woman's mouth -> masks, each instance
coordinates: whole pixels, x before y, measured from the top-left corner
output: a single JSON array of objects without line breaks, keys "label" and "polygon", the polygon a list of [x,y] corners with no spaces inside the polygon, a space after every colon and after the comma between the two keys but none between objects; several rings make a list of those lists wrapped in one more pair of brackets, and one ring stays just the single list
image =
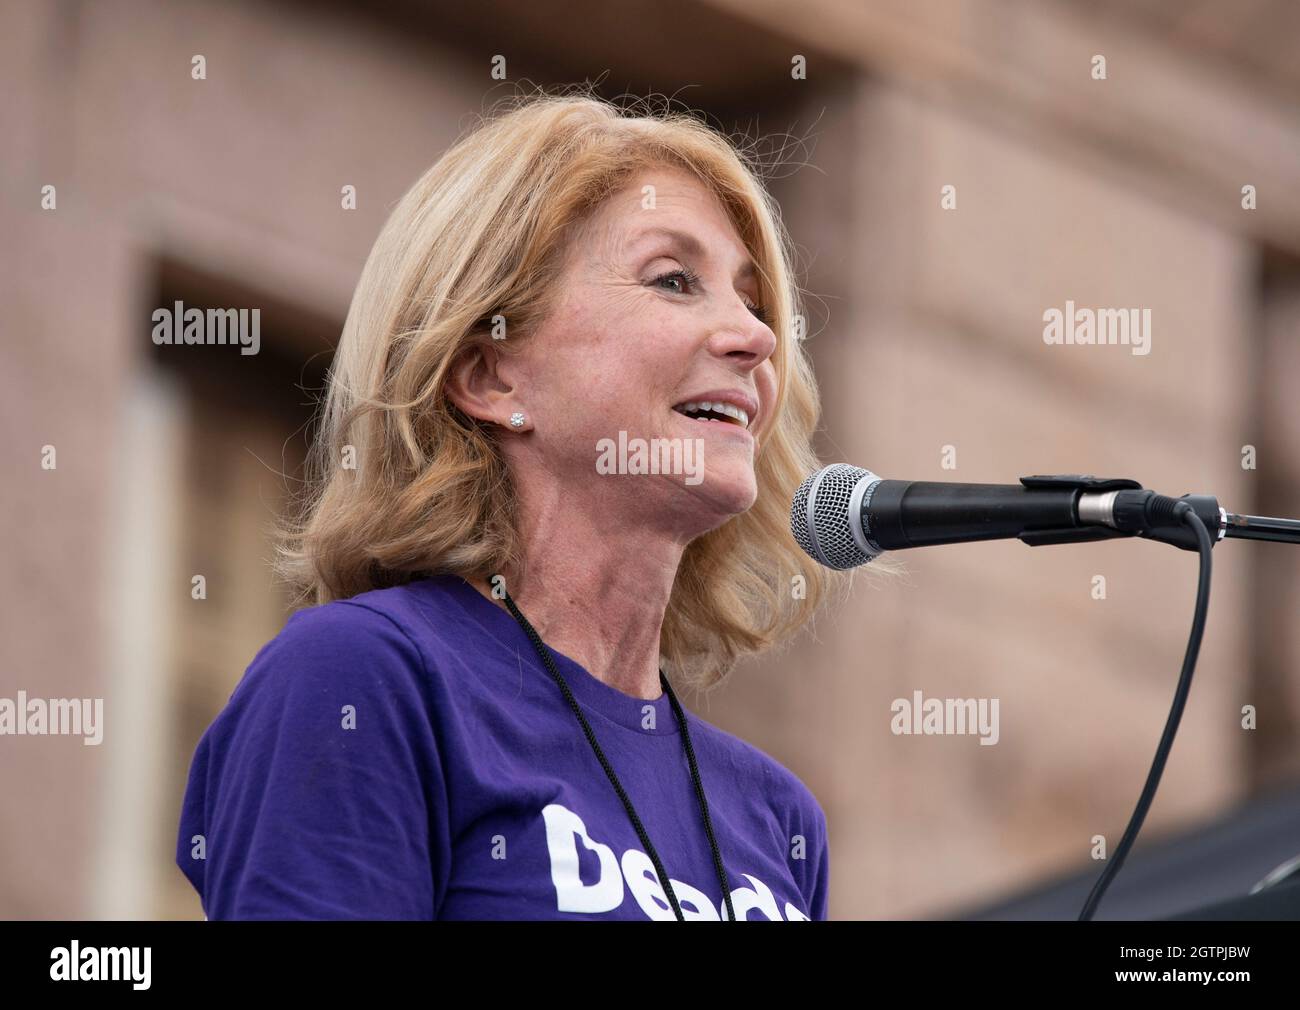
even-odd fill
[{"label": "woman's mouth", "polygon": [[734,405],[713,401],[690,401],[674,406],[673,410],[700,423],[718,423],[735,425],[747,430],[749,423],[749,416],[744,409]]}]

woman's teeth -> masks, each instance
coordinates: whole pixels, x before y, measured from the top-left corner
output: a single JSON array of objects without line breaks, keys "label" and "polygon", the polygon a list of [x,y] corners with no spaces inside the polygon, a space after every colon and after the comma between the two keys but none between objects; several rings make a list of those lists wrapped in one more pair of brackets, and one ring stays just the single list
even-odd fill
[{"label": "woman's teeth", "polygon": [[741,408],[734,405],[717,402],[701,401],[692,401],[678,405],[674,409],[681,413],[691,416],[711,412],[723,415],[744,427],[748,428],[749,420],[748,413]]}]

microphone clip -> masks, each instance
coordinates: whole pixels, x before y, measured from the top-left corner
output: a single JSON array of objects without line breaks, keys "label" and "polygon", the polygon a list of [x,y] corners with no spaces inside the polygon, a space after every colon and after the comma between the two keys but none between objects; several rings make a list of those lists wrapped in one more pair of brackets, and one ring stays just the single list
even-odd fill
[{"label": "microphone clip", "polygon": [[[1085,491],[1097,493],[1130,489],[1140,490],[1142,486],[1139,482],[1126,478],[1100,478],[1090,475],[1039,475],[1023,476],[1018,479],[1027,489],[1056,490],[1076,489],[1075,504],[1077,509],[1079,499]],[[1131,536],[1131,532],[1122,531],[1102,525],[1078,525],[1053,529],[1025,531],[1018,536],[1019,540],[1029,546],[1046,546],[1071,543],[1093,542]]]},{"label": "microphone clip", "polygon": [[1017,538],[1029,546],[1037,546],[1096,541],[1134,536],[1165,543],[1190,551],[1198,550],[1194,532],[1173,513],[1173,506],[1182,500],[1191,506],[1211,534],[1212,545],[1223,538],[1227,515],[1213,496],[1185,494],[1176,500],[1144,489],[1139,482],[1126,478],[1098,478],[1091,475],[1033,475],[1019,478],[1027,489],[1076,490],[1075,505],[1079,525],[1054,529],[1026,531]]}]

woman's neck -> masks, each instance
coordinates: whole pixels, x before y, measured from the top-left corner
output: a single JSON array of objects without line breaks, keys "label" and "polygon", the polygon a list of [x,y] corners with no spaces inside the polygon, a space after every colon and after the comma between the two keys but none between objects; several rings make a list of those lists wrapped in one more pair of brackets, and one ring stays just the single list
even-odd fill
[{"label": "woman's neck", "polygon": [[[534,561],[525,570],[546,575],[515,577],[503,572],[504,586],[521,612],[548,646],[575,660],[599,680],[633,697],[654,700],[663,694],[659,678],[660,632],[672,583],[653,585],[626,571],[598,574],[583,566],[538,566]],[[496,597],[486,577],[469,580],[482,595],[508,611],[503,600]]]},{"label": "woman's neck", "polygon": [[[506,590],[546,644],[576,661],[601,681],[633,697],[654,700],[663,694],[659,676],[661,630],[683,548],[667,538],[649,539],[644,529],[620,532],[587,526],[581,513],[565,507],[547,515],[534,512],[526,530],[523,572],[501,572]],[[495,597],[487,577],[470,580],[479,592],[506,610],[504,601]],[[582,551],[577,544],[600,544],[599,551]]]}]

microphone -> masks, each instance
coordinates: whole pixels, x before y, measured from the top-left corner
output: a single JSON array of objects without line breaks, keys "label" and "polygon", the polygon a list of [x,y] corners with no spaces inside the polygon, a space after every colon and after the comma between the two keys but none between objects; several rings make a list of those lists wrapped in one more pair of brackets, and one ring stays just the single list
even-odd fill
[{"label": "microphone", "polygon": [[835,463],[807,477],[794,495],[790,529],[803,550],[823,565],[842,571],[868,562],[885,551],[924,546],[1014,538],[1032,546],[1095,541],[1135,535],[1194,551],[1198,549],[1195,532],[1174,511],[1179,502],[1187,502],[1210,533],[1212,545],[1227,535],[1260,538],[1263,526],[1276,523],[1277,539],[1300,539],[1300,522],[1229,515],[1212,495],[1190,495],[1174,498],[1158,494],[1127,478],[1097,478],[1090,475],[1037,475],[1020,478],[1020,485],[888,480],[857,466]]},{"label": "microphone", "polygon": [[887,550],[1014,537],[1031,546],[1139,536],[1198,552],[1200,562],[1195,614],[1171,711],[1138,803],[1114,853],[1086,900],[1078,919],[1089,921],[1136,839],[1158,787],[1186,703],[1207,620],[1213,545],[1226,536],[1300,543],[1300,520],[1228,514],[1211,495],[1186,495],[1176,499],[1155,493],[1128,478],[1099,478],[1089,475],[1037,475],[1020,478],[1020,485],[981,484],[886,480],[866,469],[839,463],[807,476],[792,498],[791,531],[803,550],[821,564],[841,571],[869,562]]}]

